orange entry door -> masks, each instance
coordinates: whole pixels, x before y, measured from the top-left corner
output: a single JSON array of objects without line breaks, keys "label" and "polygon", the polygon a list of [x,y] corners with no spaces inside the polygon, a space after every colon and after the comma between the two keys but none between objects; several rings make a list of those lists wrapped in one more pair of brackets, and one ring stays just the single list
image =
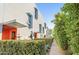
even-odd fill
[{"label": "orange entry door", "polygon": [[39,33],[35,32],[34,34],[34,38],[37,38],[37,34]]},{"label": "orange entry door", "polygon": [[11,39],[16,39],[16,32],[12,31],[11,35]]}]

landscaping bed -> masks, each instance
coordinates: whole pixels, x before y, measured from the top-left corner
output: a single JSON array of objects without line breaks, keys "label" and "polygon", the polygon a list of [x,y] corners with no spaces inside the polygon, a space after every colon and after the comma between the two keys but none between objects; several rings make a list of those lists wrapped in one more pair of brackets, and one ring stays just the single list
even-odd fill
[{"label": "landscaping bed", "polygon": [[49,39],[43,38],[44,39],[32,40],[4,40],[6,41],[2,40],[4,41],[0,40],[0,55],[46,55],[48,52],[49,47],[50,48],[53,41],[53,39]]}]

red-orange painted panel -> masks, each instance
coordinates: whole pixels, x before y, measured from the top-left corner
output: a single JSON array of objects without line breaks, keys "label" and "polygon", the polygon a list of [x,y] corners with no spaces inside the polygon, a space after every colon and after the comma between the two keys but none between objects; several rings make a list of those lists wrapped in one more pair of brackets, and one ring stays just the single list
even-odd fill
[{"label": "red-orange painted panel", "polygon": [[3,25],[2,38],[2,40],[8,40],[12,39],[12,32],[15,32],[15,35],[13,39],[15,40],[16,38],[17,30],[18,29],[10,26],[4,25]]},{"label": "red-orange painted panel", "polygon": [[34,34],[34,38],[38,38],[37,35],[39,33],[35,32]]}]

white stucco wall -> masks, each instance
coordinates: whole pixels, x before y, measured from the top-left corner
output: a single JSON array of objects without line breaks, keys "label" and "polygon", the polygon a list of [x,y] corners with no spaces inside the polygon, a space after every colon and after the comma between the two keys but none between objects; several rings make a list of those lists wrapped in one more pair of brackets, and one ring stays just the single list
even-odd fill
[{"label": "white stucco wall", "polygon": [[0,24],[0,41],[2,38],[2,24]]},{"label": "white stucco wall", "polygon": [[[44,23],[43,18],[39,10],[38,11],[38,18],[36,21],[35,17],[34,13],[35,15],[35,11],[34,7],[36,7],[36,5],[32,3],[25,3],[27,4],[23,3],[7,3],[5,4],[0,4],[0,21],[1,19],[0,23],[4,23],[8,21],[10,21],[16,19],[19,23],[29,26],[27,25],[28,19],[28,17],[26,13],[28,13],[28,12],[32,14],[33,16],[33,28],[31,29],[27,28],[29,27],[19,28],[17,30],[17,36],[21,36],[20,40],[21,39],[25,39],[29,38],[30,34],[30,31],[37,32],[39,32],[39,24],[42,24],[42,27]],[[37,35],[40,36],[40,33]]]},{"label": "white stucco wall", "polygon": [[4,16],[3,12],[4,13],[3,11],[4,7],[3,9],[3,5],[4,4],[0,3],[0,25],[3,21],[3,14]]}]

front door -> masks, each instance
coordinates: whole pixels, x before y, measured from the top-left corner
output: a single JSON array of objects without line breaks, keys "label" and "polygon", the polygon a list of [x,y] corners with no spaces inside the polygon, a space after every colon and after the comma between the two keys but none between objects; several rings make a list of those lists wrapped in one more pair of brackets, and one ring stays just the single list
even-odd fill
[{"label": "front door", "polygon": [[34,34],[34,38],[37,38],[37,34],[39,33],[35,32]]},{"label": "front door", "polygon": [[16,32],[13,31],[11,34],[11,39],[16,39]]}]

